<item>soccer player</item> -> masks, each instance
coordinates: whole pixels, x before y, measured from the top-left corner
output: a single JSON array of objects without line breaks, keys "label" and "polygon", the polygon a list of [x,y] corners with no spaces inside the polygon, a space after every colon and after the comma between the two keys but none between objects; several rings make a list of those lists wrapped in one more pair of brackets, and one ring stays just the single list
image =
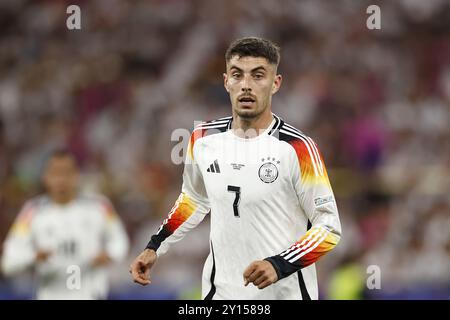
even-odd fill
[{"label": "soccer player", "polygon": [[163,255],[171,245],[182,239],[185,234],[199,224],[209,212],[211,218],[210,253],[203,268],[202,299],[319,299],[315,263],[320,257],[334,248],[340,239],[341,230],[337,207],[322,156],[315,142],[309,137],[272,113],[272,97],[280,88],[282,77],[276,72],[280,59],[279,48],[268,40],[251,37],[238,40],[231,44],[226,53],[226,72],[223,76],[225,87],[230,96],[233,116],[203,123],[194,128],[188,146],[184,170],[181,194],[169,214],[143,251],[129,267],[135,282],[145,285],[150,283],[150,270],[159,256]]},{"label": "soccer player", "polygon": [[48,193],[27,201],[13,224],[4,244],[4,252],[1,263],[2,270],[7,275],[17,274],[33,266],[37,276],[36,299],[106,299],[108,291],[108,275],[107,266],[124,258],[128,250],[129,242],[124,228],[109,200],[100,195],[81,195],[77,191],[78,174],[79,170],[73,154],[65,150],[57,150],[48,157],[42,179]]}]

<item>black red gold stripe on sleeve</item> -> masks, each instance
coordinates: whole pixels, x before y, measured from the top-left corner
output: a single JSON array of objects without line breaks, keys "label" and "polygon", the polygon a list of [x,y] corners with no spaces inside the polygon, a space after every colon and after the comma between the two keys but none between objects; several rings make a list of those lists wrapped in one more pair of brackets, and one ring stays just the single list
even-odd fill
[{"label": "black red gold stripe on sleeve", "polygon": [[171,210],[167,218],[165,219],[155,235],[153,235],[147,247],[156,250],[165,239],[171,235],[193,214],[197,207],[194,201],[188,197],[185,193],[181,193],[175,204]]},{"label": "black red gold stripe on sleeve", "polygon": [[284,278],[297,271],[314,263],[322,256],[334,248],[340,240],[340,236],[330,231],[326,228],[322,226],[318,226],[311,229],[298,241],[288,249],[282,253],[278,255],[266,258],[274,267],[277,273],[279,279]]},{"label": "black red gold stripe on sleeve", "polygon": [[314,227],[307,232],[303,237],[287,250],[280,254],[287,262],[297,264],[302,268],[316,262],[321,256],[334,248],[339,241],[339,236],[321,225],[317,227]]}]

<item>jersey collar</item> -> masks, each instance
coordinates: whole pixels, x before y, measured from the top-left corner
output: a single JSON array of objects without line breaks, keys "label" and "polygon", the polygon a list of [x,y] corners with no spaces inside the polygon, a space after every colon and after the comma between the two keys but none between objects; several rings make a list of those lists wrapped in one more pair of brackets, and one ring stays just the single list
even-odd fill
[{"label": "jersey collar", "polygon": [[[271,135],[272,135],[282,126],[283,122],[283,120],[279,117],[276,114],[272,113],[273,117],[274,118],[269,126],[262,135],[266,134]],[[227,131],[231,129],[233,118],[231,117],[228,123],[227,130]]]}]

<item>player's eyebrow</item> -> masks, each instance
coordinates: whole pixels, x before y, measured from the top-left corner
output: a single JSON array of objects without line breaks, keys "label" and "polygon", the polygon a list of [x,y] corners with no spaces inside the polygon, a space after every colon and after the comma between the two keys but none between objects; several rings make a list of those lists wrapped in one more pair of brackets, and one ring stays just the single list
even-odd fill
[{"label": "player's eyebrow", "polygon": [[241,72],[244,71],[240,68],[234,65],[233,64],[230,68],[230,71],[234,69],[237,71]]},{"label": "player's eyebrow", "polygon": [[[266,71],[266,68],[265,67],[261,65],[262,66],[258,66],[250,70],[252,71],[249,72],[253,72],[251,73],[258,71]],[[234,65],[233,64],[230,68],[230,71],[234,69],[240,72],[242,72],[244,71],[240,68]]]},{"label": "player's eyebrow", "polygon": [[252,73],[258,71],[266,71],[266,68],[263,66],[259,66],[257,67],[252,69],[251,71]]}]

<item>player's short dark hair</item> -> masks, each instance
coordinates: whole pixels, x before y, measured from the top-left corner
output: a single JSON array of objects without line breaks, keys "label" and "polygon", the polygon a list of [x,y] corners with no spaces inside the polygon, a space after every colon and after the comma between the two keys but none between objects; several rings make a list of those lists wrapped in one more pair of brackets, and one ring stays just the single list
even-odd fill
[{"label": "player's short dark hair", "polygon": [[226,52],[225,57],[227,63],[235,56],[242,57],[262,57],[268,60],[268,62],[277,66],[280,61],[280,47],[271,41],[266,39],[255,37],[247,37],[238,39],[231,43]]},{"label": "player's short dark hair", "polygon": [[77,158],[73,152],[69,149],[66,147],[57,147],[59,148],[52,149],[47,155],[46,159],[45,164],[48,164],[49,161],[54,158],[63,158],[67,157],[72,158],[77,166],[79,165],[79,162]]},{"label": "player's short dark hair", "polygon": [[39,164],[39,169],[40,175],[44,174],[51,160],[55,158],[63,158],[67,157],[72,159],[73,160],[76,167],[76,168],[80,168],[80,164],[79,160],[75,154],[71,150],[66,147],[56,147],[46,152],[44,157],[42,159]]}]

